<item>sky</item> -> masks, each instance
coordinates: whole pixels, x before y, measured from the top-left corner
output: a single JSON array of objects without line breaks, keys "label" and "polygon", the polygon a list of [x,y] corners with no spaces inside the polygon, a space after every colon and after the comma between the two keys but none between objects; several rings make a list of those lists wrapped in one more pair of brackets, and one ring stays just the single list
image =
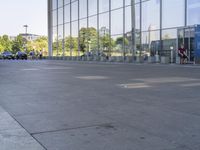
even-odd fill
[{"label": "sky", "polygon": [[0,5],[0,36],[6,34],[10,36],[15,36],[19,34],[20,33],[25,33],[25,29],[23,26],[27,24],[28,26],[28,33],[30,33],[40,35],[47,35],[47,0],[1,0]]}]

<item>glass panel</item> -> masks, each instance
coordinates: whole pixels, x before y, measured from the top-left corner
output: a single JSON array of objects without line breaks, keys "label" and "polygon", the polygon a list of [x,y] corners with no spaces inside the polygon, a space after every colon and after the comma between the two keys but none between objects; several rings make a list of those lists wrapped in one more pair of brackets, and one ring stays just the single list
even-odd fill
[{"label": "glass panel", "polygon": [[123,0],[111,0],[111,10],[114,9],[118,8],[123,7]]},{"label": "glass panel", "polygon": [[58,52],[57,49],[57,27],[53,27],[53,42],[52,46],[53,50],[53,56],[56,56]]},{"label": "glass panel", "polygon": [[63,54],[63,25],[59,25],[61,26],[58,26],[58,55],[56,56],[62,56]]},{"label": "glass panel", "polygon": [[52,0],[52,3],[53,7],[52,5],[53,10],[56,9],[57,9],[57,0]]},{"label": "glass panel", "polygon": [[81,20],[80,21],[80,25],[79,36],[79,40],[80,44],[79,42],[80,46],[79,44],[80,50],[81,55],[80,53],[81,57],[87,50],[87,39],[88,41],[87,36],[88,36],[87,33],[88,35],[87,30],[87,19],[83,19]]},{"label": "glass panel", "polygon": [[70,2],[70,0],[64,0],[64,4],[69,4]]},{"label": "glass panel", "polygon": [[[128,6],[126,5],[131,5],[131,1],[133,0],[125,0],[125,5]],[[140,2],[140,0],[135,0],[135,4]]]},{"label": "glass panel", "polygon": [[89,39],[88,43],[89,41],[89,51],[90,51],[92,55],[98,55],[98,51],[97,36],[97,16],[92,16],[94,17],[90,17],[89,20],[89,28],[90,34]]},{"label": "glass panel", "polygon": [[162,33],[162,45],[161,43],[162,49],[162,55],[166,56],[170,56],[171,52],[171,50],[174,50],[174,54],[175,53],[177,48],[176,47],[177,31],[177,29],[170,29],[166,30],[163,30]]},{"label": "glass panel", "polygon": [[132,54],[132,36],[131,32],[126,32],[124,38],[124,45],[125,43],[124,47],[125,51],[125,56],[131,56]]},{"label": "glass panel", "polygon": [[79,1],[80,11],[80,18],[86,18],[87,16],[87,0],[81,0]]},{"label": "glass panel", "polygon": [[125,33],[130,32],[132,31],[132,27],[131,22],[132,18],[131,17],[131,7],[129,6],[130,7],[126,7],[125,10]]},{"label": "glass panel", "polygon": [[63,6],[63,0],[58,0],[58,8]]},{"label": "glass panel", "polygon": [[111,36],[111,56],[123,56],[123,39],[124,41],[123,35],[117,35],[115,36]]},{"label": "glass panel", "polygon": [[59,8],[58,11],[58,25],[63,24],[63,8]]},{"label": "glass panel", "polygon": [[99,11],[100,13],[104,12],[109,11],[109,0],[99,0]]},{"label": "glass panel", "polygon": [[65,23],[70,22],[70,5],[65,5],[64,10],[65,8]]},{"label": "glass panel", "polygon": [[160,49],[160,31],[150,31],[148,32],[143,32],[142,35],[142,49],[141,53],[139,52],[137,52],[137,54],[140,53],[143,57],[144,55],[144,59],[147,59],[147,56],[151,56],[149,55],[154,56]]},{"label": "glass panel", "polygon": [[180,26],[184,26],[184,21],[185,15],[184,16],[185,6],[184,1],[186,0],[163,0],[163,15],[162,19],[163,17],[162,24],[163,28],[167,28]]},{"label": "glass panel", "polygon": [[105,14],[100,14],[99,17],[99,42],[100,46],[99,44],[100,52],[101,54],[100,55],[107,57],[109,55],[110,47],[110,38],[109,31],[110,33],[109,26],[109,13],[103,13]]},{"label": "glass panel", "polygon": [[89,9],[89,16],[97,14],[97,0],[88,0],[88,3],[89,7],[88,5]]},{"label": "glass panel", "polygon": [[71,56],[78,56],[78,21],[73,22],[71,23],[72,27],[72,31],[71,46]]},{"label": "glass panel", "polygon": [[188,16],[187,14],[188,21],[187,19],[188,25],[200,24],[200,1],[198,0],[189,0],[187,1],[188,3]]},{"label": "glass panel", "polygon": [[72,10],[71,9],[72,17],[72,21],[77,20],[78,20],[78,2],[76,1],[71,4],[71,8]]},{"label": "glass panel", "polygon": [[68,24],[65,24],[65,56],[70,56],[70,23],[66,23]]},{"label": "glass panel", "polygon": [[[125,33],[127,32],[131,32],[132,30],[132,20],[131,16],[132,18],[131,13],[131,6],[127,7],[125,9]],[[140,5],[136,4],[138,5],[135,5],[135,17],[136,25],[135,23],[136,27],[136,30],[139,31],[140,29]]]},{"label": "glass panel", "polygon": [[118,9],[111,12],[111,26],[112,24],[111,29],[111,35],[118,34],[123,34],[123,9]]},{"label": "glass panel", "polygon": [[150,1],[146,1],[142,3],[142,31],[146,31],[158,29],[160,28],[160,0],[148,0]]},{"label": "glass panel", "polygon": [[53,13],[53,26],[57,26],[57,10],[55,10],[51,13]]}]

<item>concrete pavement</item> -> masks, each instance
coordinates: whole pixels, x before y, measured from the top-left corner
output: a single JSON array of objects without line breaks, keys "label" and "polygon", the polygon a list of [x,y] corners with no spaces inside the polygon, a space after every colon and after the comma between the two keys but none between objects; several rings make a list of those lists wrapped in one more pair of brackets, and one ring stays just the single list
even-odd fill
[{"label": "concrete pavement", "polygon": [[[27,149],[26,143],[19,148],[22,150],[28,149],[67,150],[200,150],[200,79],[200,67],[188,65],[183,66],[177,65],[158,65],[136,64],[113,64],[97,63],[93,64],[85,62],[47,61],[0,61],[0,106],[4,108],[0,110],[0,114],[6,116],[0,118],[10,118],[11,122],[7,122],[10,126],[8,131],[17,136],[23,134],[30,144]],[[4,142],[4,150],[10,150],[10,143]],[[19,143],[24,143],[20,139],[12,137],[13,141]],[[5,131],[1,123],[7,120],[1,119],[0,126],[0,131]],[[6,133],[1,132],[0,138]],[[15,132],[18,128],[21,132]]]}]

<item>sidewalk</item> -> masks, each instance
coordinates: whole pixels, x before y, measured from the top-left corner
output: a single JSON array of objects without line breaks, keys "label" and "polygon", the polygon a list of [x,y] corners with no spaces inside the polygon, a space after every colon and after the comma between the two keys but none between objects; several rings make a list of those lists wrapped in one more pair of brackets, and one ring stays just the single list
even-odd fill
[{"label": "sidewalk", "polygon": [[0,107],[0,144],[1,150],[44,150],[44,148],[38,143],[36,141],[33,137],[14,120],[11,116]]}]

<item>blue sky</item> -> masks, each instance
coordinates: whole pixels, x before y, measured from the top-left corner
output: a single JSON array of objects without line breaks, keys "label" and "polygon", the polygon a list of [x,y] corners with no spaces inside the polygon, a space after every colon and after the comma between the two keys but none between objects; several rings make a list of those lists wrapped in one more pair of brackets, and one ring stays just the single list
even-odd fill
[{"label": "blue sky", "polygon": [[22,26],[26,24],[29,26],[28,29],[28,33],[31,33],[41,35],[47,35],[47,0],[1,0],[0,9],[0,35],[6,34],[12,36],[18,35],[20,33],[24,33],[26,29]]}]

